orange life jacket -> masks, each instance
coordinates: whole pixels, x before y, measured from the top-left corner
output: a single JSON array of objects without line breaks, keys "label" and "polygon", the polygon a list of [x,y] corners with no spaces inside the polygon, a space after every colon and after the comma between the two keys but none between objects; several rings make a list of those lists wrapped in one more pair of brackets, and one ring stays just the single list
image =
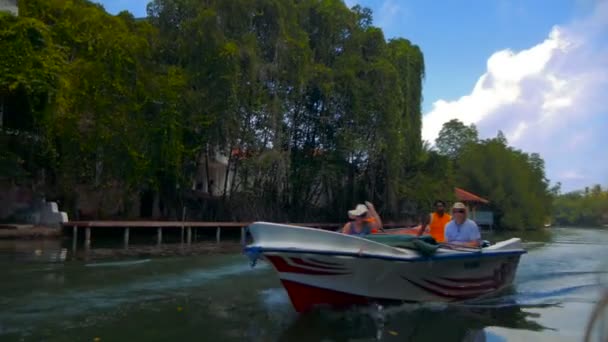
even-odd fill
[{"label": "orange life jacket", "polygon": [[445,213],[441,217],[434,211],[431,216],[431,221],[429,224],[430,231],[430,235],[438,242],[445,242],[445,226],[453,218],[449,214]]},{"label": "orange life jacket", "polygon": [[[365,218],[363,221],[363,228],[362,232],[365,234],[374,234],[379,232],[380,231],[372,224],[376,222],[376,220],[374,217],[368,217],[370,218]],[[355,222],[354,224],[354,221],[350,223],[349,230],[349,234],[356,234],[354,228]],[[374,226],[374,228],[371,228],[371,226]]]},{"label": "orange life jacket", "polygon": [[[364,222],[369,223],[367,224],[371,225],[376,222],[376,219],[373,217],[369,217],[364,220]],[[378,233],[379,231],[375,226],[377,225],[374,225],[374,229],[373,227],[370,232],[372,234]]]}]

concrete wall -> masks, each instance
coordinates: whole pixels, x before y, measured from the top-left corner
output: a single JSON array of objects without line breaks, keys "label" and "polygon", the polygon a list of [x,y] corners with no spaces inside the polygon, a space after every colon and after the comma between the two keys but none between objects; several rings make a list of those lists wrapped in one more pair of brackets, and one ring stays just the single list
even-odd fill
[{"label": "concrete wall", "polygon": [[40,213],[39,225],[51,227],[60,227],[62,223],[68,222],[68,216],[66,212],[60,211],[56,202],[44,202],[42,207],[39,213]]},{"label": "concrete wall", "polygon": [[8,219],[9,219],[15,223],[30,224],[38,226],[42,226],[55,228],[59,228],[61,224],[68,221],[68,217],[67,213],[60,211],[56,202],[48,202],[43,199],[33,201],[27,208],[26,208],[15,211]]}]

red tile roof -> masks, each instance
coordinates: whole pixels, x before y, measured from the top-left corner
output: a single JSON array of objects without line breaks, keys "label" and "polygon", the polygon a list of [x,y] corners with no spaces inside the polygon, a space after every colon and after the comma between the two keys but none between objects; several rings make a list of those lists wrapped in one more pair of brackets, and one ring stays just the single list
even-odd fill
[{"label": "red tile roof", "polygon": [[474,202],[485,203],[489,203],[489,201],[483,198],[471,193],[459,188],[455,188],[455,194],[459,201],[466,202]]}]

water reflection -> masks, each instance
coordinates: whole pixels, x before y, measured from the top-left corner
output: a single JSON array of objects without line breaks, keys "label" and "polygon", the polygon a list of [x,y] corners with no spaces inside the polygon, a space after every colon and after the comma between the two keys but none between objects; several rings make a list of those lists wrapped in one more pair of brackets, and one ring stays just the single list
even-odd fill
[{"label": "water reflection", "polygon": [[550,329],[534,321],[540,316],[528,310],[551,305],[531,306],[521,306],[514,302],[501,302],[503,303],[463,306],[453,305],[440,307],[418,306],[411,305],[403,306],[389,314],[379,314],[376,309],[361,310],[344,313],[338,313],[327,311],[317,311],[302,315],[296,318],[292,325],[288,327],[280,337],[280,341],[404,341],[487,341],[485,327],[499,327],[521,329],[532,331],[540,331]]},{"label": "water reflection", "polygon": [[46,263],[65,262],[67,255],[67,249],[62,246],[62,241],[55,239],[53,240],[0,240],[0,256],[3,260],[21,262],[41,262]]}]

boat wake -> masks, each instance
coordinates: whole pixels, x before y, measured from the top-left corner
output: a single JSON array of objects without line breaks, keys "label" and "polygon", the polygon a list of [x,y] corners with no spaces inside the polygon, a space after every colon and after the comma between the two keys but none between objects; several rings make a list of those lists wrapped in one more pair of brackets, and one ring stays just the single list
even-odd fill
[{"label": "boat wake", "polygon": [[[544,326],[536,322],[537,315],[530,309],[547,308],[556,304],[525,305],[500,299],[494,303],[478,304],[454,304],[436,303],[408,304],[392,307],[373,305],[340,312],[322,309],[299,315],[292,319],[291,325],[282,334],[280,341],[304,341],[303,336],[310,340],[402,340],[468,340],[466,336],[484,336],[488,334],[483,330],[487,327],[499,327],[535,331],[556,330],[552,327]],[[431,321],[435,327],[443,327],[439,329],[428,328]]]},{"label": "boat wake", "polygon": [[[179,274],[153,275],[137,281],[105,286],[103,281],[98,283],[93,290],[81,289],[73,289],[69,291],[59,291],[52,293],[46,290],[30,292],[19,297],[12,296],[6,297],[0,296],[0,305],[3,309],[0,313],[0,321],[6,324],[19,326],[21,322],[28,322],[27,327],[19,328],[25,330],[35,327],[35,322],[43,320],[51,313],[60,313],[63,317],[60,324],[67,328],[71,328],[75,326],[89,325],[103,319],[104,315],[98,314],[86,321],[71,318],[80,318],[98,310],[114,309],[119,311],[128,309],[134,305],[145,305],[150,302],[176,298],[182,293],[190,293],[191,289],[203,286],[207,283],[248,272],[259,272],[265,270],[268,266],[263,266],[252,271],[248,265],[241,263],[231,263],[220,267],[192,270]],[[99,267],[120,268],[139,265],[145,267],[151,264],[149,259],[139,260],[78,265],[73,265],[67,268],[62,268],[60,272],[73,272],[80,267],[87,269]],[[6,328],[0,334],[11,332]],[[88,278],[96,273],[86,273]],[[59,270],[55,270],[49,274],[54,274]]]},{"label": "boat wake", "polygon": [[143,259],[141,260],[117,261],[118,262],[104,262],[85,264],[85,267],[121,267],[137,265],[149,262],[152,260],[150,259]]},{"label": "boat wake", "polygon": [[[320,308],[305,314],[296,314],[291,307],[287,292],[281,288],[266,289],[259,293],[268,311],[291,321],[289,328],[282,334],[281,341],[299,341],[303,335],[310,338],[310,331],[318,332],[318,340],[328,339],[333,340],[382,340],[386,338],[402,338],[406,340],[436,340],[443,339],[447,336],[466,336],[470,334],[486,334],[484,327],[498,327],[534,331],[556,331],[558,327],[545,326],[538,321],[538,309],[561,308],[565,303],[572,302],[594,303],[595,299],[586,296],[602,288],[597,284],[590,283],[579,285],[562,287],[540,291],[518,291],[515,286],[498,296],[467,302],[453,303],[437,302],[409,303],[392,306],[373,305],[354,307],[348,310],[339,311]],[[440,331],[429,331],[428,320],[432,320],[445,328]],[[589,275],[597,272],[565,272],[556,276],[566,276]]]}]

